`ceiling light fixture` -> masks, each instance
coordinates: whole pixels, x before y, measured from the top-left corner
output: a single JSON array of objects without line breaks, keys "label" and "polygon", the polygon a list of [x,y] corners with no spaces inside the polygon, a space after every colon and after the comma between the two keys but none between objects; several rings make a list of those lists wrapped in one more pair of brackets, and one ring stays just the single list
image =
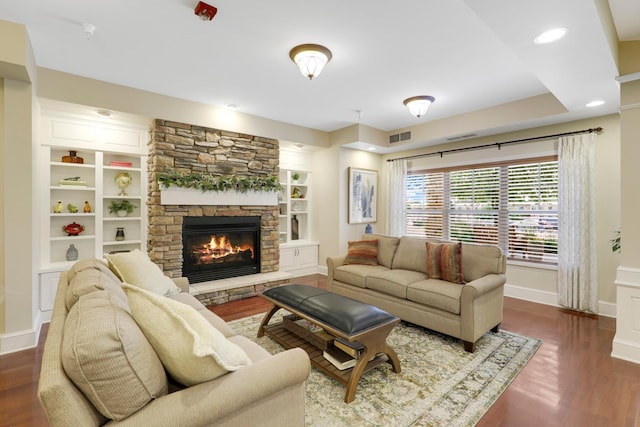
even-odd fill
[{"label": "ceiling light fixture", "polygon": [[325,66],[332,58],[332,54],[330,50],[323,46],[315,44],[303,44],[295,47],[290,50],[289,55],[292,61],[298,65],[300,72],[311,80],[315,77],[319,76]]},{"label": "ceiling light fixture", "polygon": [[537,36],[534,40],[534,44],[545,44],[552,43],[559,40],[565,36],[568,32],[568,28],[563,27],[557,28],[546,31]]},{"label": "ceiling light fixture", "polygon": [[101,116],[107,118],[111,117],[112,113],[111,111],[102,109],[103,110],[97,110],[96,113]]},{"label": "ceiling light fixture", "polygon": [[408,98],[403,101],[404,105],[408,107],[411,113],[418,118],[425,114],[430,106],[436,99],[432,96],[425,95],[421,96],[416,96]]},{"label": "ceiling light fixture", "polygon": [[200,17],[200,19],[204,21],[211,20],[214,18],[217,12],[217,8],[201,1],[199,1],[194,10],[195,14]]},{"label": "ceiling light fixture", "polygon": [[604,104],[606,102],[602,100],[595,100],[586,104],[586,107],[596,107]]}]

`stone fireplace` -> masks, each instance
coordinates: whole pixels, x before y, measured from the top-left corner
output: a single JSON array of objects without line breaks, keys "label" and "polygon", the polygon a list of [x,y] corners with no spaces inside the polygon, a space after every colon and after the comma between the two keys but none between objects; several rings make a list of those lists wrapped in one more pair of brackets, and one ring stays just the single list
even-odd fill
[{"label": "stone fireplace", "polygon": [[[148,200],[149,231],[148,252],[151,259],[170,277],[183,277],[183,226],[194,218],[212,217],[223,218],[244,218],[251,217],[259,219],[259,238],[257,269],[261,274],[279,271],[279,216],[278,206],[200,205],[187,204],[165,205],[161,204],[157,175],[170,167],[185,173],[211,173],[215,175],[229,175],[256,176],[279,175],[279,144],[277,140],[157,119],[152,125],[149,145],[148,174],[149,183]],[[282,283],[288,280],[267,281],[261,284],[234,289],[228,293],[220,291],[196,293],[197,297],[206,304],[217,303],[253,295],[262,291],[265,287]]]}]

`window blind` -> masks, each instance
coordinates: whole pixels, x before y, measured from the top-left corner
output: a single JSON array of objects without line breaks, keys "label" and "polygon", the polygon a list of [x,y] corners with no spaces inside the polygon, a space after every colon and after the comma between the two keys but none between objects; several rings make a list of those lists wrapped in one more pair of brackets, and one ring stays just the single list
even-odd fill
[{"label": "window blind", "polygon": [[407,206],[406,223],[408,235],[476,243],[497,244],[507,253],[509,258],[537,262],[557,263],[557,215],[558,183],[557,160],[540,162],[524,163],[520,161],[514,164],[504,163],[446,170],[411,172],[407,178]]}]

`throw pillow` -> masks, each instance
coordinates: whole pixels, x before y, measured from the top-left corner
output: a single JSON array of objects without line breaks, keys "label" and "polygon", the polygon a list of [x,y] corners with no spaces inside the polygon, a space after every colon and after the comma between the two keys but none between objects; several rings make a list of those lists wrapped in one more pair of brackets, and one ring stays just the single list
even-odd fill
[{"label": "throw pillow", "polygon": [[461,284],[465,283],[462,271],[462,258],[461,251],[462,245],[460,242],[456,243],[438,243],[426,242],[427,252],[427,274],[429,278],[438,279]]},{"label": "throw pillow", "polygon": [[185,386],[190,386],[216,378],[230,371],[234,371],[251,364],[251,360],[241,348],[229,341],[199,313],[193,307],[124,283],[123,287],[128,297],[133,316],[158,355],[165,368],[174,379]]},{"label": "throw pillow", "polygon": [[348,243],[348,252],[346,258],[345,256],[344,264],[378,265],[377,257],[378,249],[378,242],[377,238],[372,240],[350,241]]},{"label": "throw pillow", "polygon": [[168,295],[180,292],[180,288],[176,286],[173,280],[163,274],[159,267],[150,260],[147,254],[135,249],[134,251],[114,254],[105,254],[110,267],[122,281],[130,284],[161,295]]},{"label": "throw pillow", "polygon": [[98,290],[81,296],[69,311],[65,322],[61,350],[62,364],[67,375],[101,414],[110,419],[122,420],[140,409],[154,399],[167,394],[167,380],[165,371],[157,355],[130,314],[126,298],[120,298],[107,290]]}]

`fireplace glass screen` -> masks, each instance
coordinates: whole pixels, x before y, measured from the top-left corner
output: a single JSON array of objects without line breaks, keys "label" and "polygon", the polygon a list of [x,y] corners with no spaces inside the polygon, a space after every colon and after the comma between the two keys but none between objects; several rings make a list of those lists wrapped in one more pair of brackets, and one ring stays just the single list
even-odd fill
[{"label": "fireplace glass screen", "polygon": [[185,217],[183,225],[183,275],[189,278],[190,283],[194,283],[253,274],[260,272],[260,217]]}]

